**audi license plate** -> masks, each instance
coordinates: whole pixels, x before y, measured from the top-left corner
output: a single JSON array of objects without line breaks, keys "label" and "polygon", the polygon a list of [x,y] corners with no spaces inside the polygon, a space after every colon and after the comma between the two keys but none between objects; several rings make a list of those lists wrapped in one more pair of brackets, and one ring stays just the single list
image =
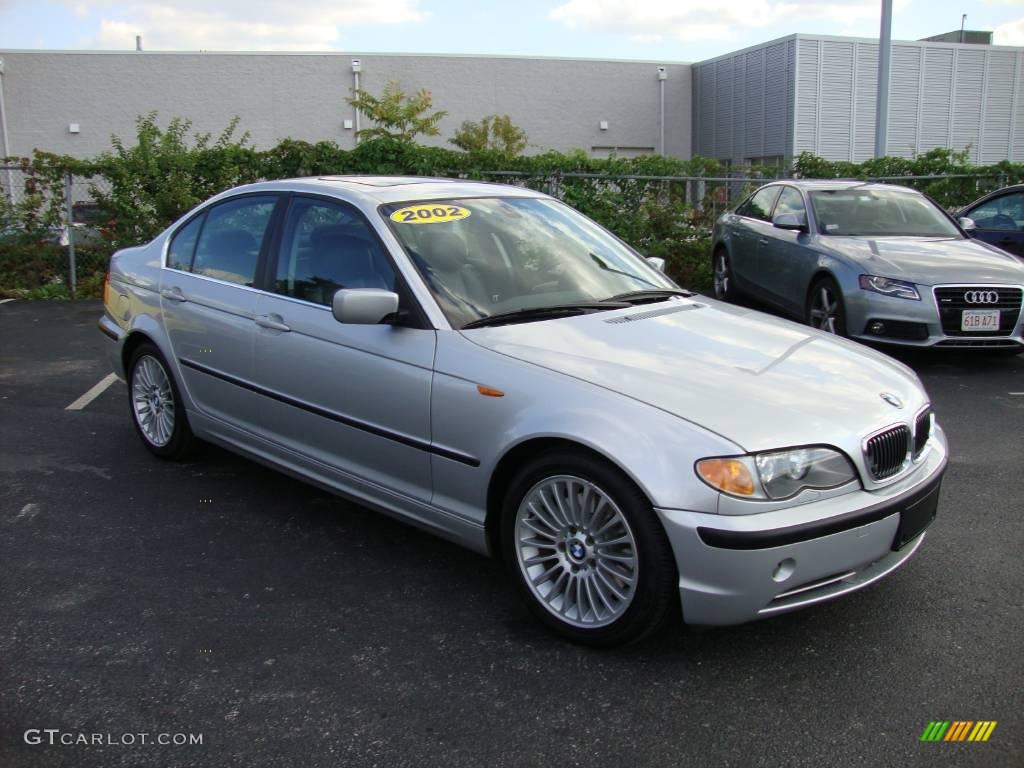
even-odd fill
[{"label": "audi license plate", "polygon": [[998,331],[1000,327],[1000,310],[963,310],[962,315],[962,331]]}]

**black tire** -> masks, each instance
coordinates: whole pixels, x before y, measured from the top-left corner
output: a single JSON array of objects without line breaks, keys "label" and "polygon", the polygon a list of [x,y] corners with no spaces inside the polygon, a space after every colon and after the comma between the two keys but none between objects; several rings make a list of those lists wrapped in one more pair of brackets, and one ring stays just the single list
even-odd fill
[{"label": "black tire", "polygon": [[[172,372],[161,352],[152,343],[146,342],[138,346],[132,354],[127,367],[128,377],[129,407],[134,427],[140,439],[148,450],[158,457],[169,460],[181,460],[190,455],[196,445],[196,440],[190,428],[179,389]],[[156,441],[148,436],[140,421],[136,406],[136,377],[140,375],[143,363],[150,364],[154,361],[162,370],[169,384],[170,396],[173,407],[173,429],[165,442]]]},{"label": "black tire", "polygon": [[[575,642],[591,646],[608,647],[637,641],[655,632],[672,616],[678,616],[680,609],[676,562],[664,529],[643,492],[615,466],[597,456],[566,449],[554,449],[542,454],[521,469],[511,481],[503,503],[501,525],[501,552],[508,572],[529,609],[550,630]],[[606,602],[602,608],[594,597],[598,590],[580,589],[588,594],[593,623],[599,624],[597,613],[607,607],[604,625],[590,627],[576,625],[558,616],[554,607],[547,607],[530,585],[519,552],[519,531],[524,530],[516,516],[527,495],[542,482],[566,476],[594,486],[611,501],[625,520],[635,546],[635,587],[630,601],[622,601],[621,612],[616,616]],[[561,552],[551,554],[540,569],[560,561],[570,584],[575,577],[568,574],[570,548],[563,541]],[[593,541],[585,527],[571,530],[589,545],[597,558],[612,550],[612,545]],[[600,567],[595,559],[583,561],[579,568],[588,572],[578,577],[582,581],[599,578]],[[606,524],[595,512],[587,524]]]},{"label": "black tire", "polygon": [[[848,337],[844,299],[840,288],[833,278],[823,275],[815,280],[808,293],[805,310],[805,322],[812,327],[843,337]],[[828,296],[827,305],[822,304]]]},{"label": "black tire", "polygon": [[727,249],[723,246],[719,246],[714,252],[712,259],[713,289],[715,298],[727,302],[736,302],[739,297],[731,267],[731,261]]}]

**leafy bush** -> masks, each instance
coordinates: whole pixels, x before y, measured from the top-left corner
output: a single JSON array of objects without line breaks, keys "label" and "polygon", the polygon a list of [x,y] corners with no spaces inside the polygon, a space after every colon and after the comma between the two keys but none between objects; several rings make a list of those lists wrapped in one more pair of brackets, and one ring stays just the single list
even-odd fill
[{"label": "leafy bush", "polygon": [[388,138],[410,143],[419,135],[435,136],[440,134],[437,124],[448,113],[444,110],[428,113],[432,106],[432,95],[425,88],[411,95],[406,93],[397,81],[388,81],[380,98],[363,89],[353,89],[353,97],[345,100],[352,106],[358,109],[375,124],[371,127],[359,130],[359,139]]},{"label": "leafy bush", "polygon": [[467,153],[479,153],[491,151],[511,156],[520,155],[529,142],[525,131],[513,124],[510,115],[493,115],[485,117],[478,123],[473,121],[464,121],[450,142]]},{"label": "leafy bush", "polygon": [[[580,150],[523,156],[511,153],[516,144],[492,140],[498,118],[491,118],[486,146],[478,130],[467,151],[417,145],[414,136],[435,132],[441,112],[430,113],[429,92],[407,96],[397,85],[374,102],[362,101],[360,106],[381,128],[350,151],[329,140],[315,143],[286,139],[267,151],[249,147],[247,133],[237,137],[238,120],[234,120],[214,139],[211,134],[192,134],[190,121],[174,118],[161,129],[155,113],[138,118],[134,145],[114,136],[111,151],[86,161],[39,152],[30,160],[20,160],[26,173],[26,195],[14,207],[0,201],[0,289],[52,292],[51,283],[64,279],[68,268],[65,250],[51,243],[54,227],[63,222],[63,186],[67,172],[89,180],[90,192],[103,212],[100,224],[101,242],[77,250],[79,295],[99,294],[108,257],[116,248],[145,242],[202,201],[226,189],[257,180],[336,174],[401,174],[491,180],[526,186],[556,196],[599,222],[646,255],[665,258],[669,274],[682,284],[700,290],[710,287],[710,232],[716,216],[760,182],[704,182],[699,179],[725,175],[718,161],[703,158],[681,159],[657,156],[596,158]],[[967,152],[937,149],[912,158],[882,158],[858,164],[830,161],[803,153],[794,164],[794,175],[806,178],[868,178],[938,175],[943,179],[905,179],[950,209],[961,207],[988,190],[1024,179],[1024,164],[1005,162],[983,168],[969,164]],[[775,177],[776,168],[731,168],[731,175],[768,180]]]}]

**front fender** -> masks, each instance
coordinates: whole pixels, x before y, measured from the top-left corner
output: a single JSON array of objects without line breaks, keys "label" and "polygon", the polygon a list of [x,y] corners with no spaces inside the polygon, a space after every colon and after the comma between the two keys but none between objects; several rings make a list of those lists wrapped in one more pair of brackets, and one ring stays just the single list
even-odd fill
[{"label": "front fender", "polygon": [[[439,332],[431,402],[432,440],[437,447],[475,458],[478,466],[437,455],[432,458],[435,505],[482,524],[486,518],[488,485],[502,458],[531,439],[556,439],[574,442],[600,454],[617,466],[639,486],[655,506],[717,512],[718,495],[697,478],[692,467],[697,458],[741,452],[739,446],[694,424],[606,388],[503,355],[476,345],[457,332]],[[504,392],[502,397],[480,395],[478,384]]]}]

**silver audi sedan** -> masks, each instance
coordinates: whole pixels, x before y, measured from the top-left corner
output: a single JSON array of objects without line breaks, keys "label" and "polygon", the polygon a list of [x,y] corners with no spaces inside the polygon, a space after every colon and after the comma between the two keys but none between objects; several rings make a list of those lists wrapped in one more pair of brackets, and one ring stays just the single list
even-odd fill
[{"label": "silver audi sedan", "polygon": [[712,239],[716,297],[729,301],[748,294],[783,313],[831,333],[884,344],[936,348],[982,348],[1018,353],[1024,350],[1024,316],[1021,311],[1024,288],[1024,263],[1006,252],[971,237],[948,214],[923,194],[905,187],[850,181],[782,181],[763,187],[717,221]]},{"label": "silver audi sedan", "polygon": [[261,183],[230,190],[202,204],[146,246],[122,250],[112,257],[101,324],[115,371],[127,380],[132,421],[146,448],[164,459],[182,458],[196,439],[205,440],[501,559],[526,603],[545,625],[578,642],[608,646],[643,637],[679,610],[693,624],[733,624],[790,611],[865,587],[896,569],[919,549],[935,511],[948,448],[919,380],[908,368],[878,353],[822,332],[688,293],[604,229],[557,200],[527,189],[427,178],[329,177]]}]

